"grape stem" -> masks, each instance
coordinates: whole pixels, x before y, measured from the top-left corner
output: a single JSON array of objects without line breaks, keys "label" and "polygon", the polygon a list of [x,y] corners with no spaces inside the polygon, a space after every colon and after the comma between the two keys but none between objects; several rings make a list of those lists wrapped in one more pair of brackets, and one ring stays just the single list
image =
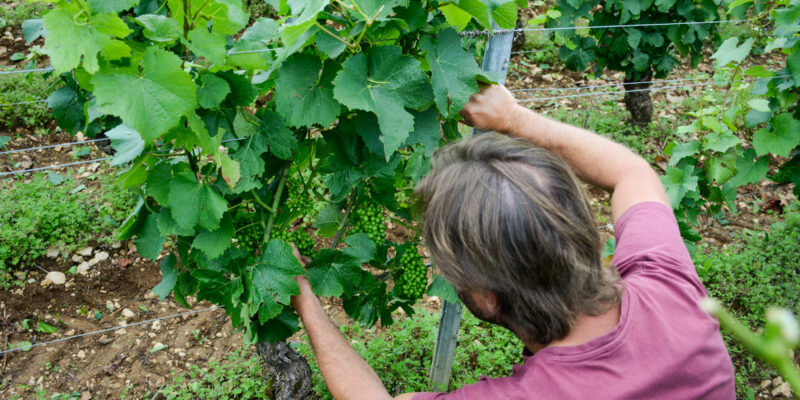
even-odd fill
[{"label": "grape stem", "polygon": [[333,250],[337,247],[345,230],[347,226],[347,222],[350,214],[355,204],[357,197],[358,193],[358,189],[356,186],[351,193],[346,210],[339,227],[334,237],[331,247]]},{"label": "grape stem", "polygon": [[258,204],[269,212],[274,215],[276,213],[276,209],[273,207],[271,207],[265,203],[263,201],[255,191],[256,190],[252,189],[251,192],[257,204]]},{"label": "grape stem", "polygon": [[289,170],[289,166],[285,166],[283,170],[280,181],[277,188],[273,201],[272,210],[270,217],[268,221],[265,229],[263,243],[268,242],[271,236],[271,232],[277,212],[276,211],[279,204],[282,192],[286,182]]}]

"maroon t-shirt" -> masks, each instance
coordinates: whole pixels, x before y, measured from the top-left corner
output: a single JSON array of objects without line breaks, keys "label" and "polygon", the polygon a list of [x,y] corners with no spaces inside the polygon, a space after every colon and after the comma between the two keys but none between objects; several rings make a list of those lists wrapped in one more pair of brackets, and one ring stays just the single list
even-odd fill
[{"label": "maroon t-shirt", "polygon": [[732,363],[720,335],[718,322],[698,308],[698,301],[707,295],[700,282],[689,254],[682,240],[672,211],[665,205],[653,201],[632,206],[620,217],[615,226],[617,246],[612,262],[618,269],[625,283],[619,324],[611,332],[578,346],[545,348],[531,356],[526,356],[522,365],[516,365],[511,376],[502,378],[483,377],[477,382],[449,393],[420,393],[413,400],[556,399],[577,399],[722,400],[735,399],[735,384]]}]

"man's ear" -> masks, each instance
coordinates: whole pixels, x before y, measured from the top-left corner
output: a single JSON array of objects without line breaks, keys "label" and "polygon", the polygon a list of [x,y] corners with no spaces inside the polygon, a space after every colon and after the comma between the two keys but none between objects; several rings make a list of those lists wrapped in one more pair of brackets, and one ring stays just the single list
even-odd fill
[{"label": "man's ear", "polygon": [[469,295],[474,305],[478,306],[485,316],[490,317],[496,316],[500,311],[500,302],[498,296],[492,291],[485,289],[477,289],[469,292]]}]

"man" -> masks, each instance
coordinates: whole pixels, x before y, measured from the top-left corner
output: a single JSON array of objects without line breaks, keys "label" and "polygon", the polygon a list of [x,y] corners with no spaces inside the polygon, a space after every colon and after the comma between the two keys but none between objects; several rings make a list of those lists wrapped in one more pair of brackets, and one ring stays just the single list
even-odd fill
[{"label": "man", "polygon": [[[525,343],[525,361],[508,377],[482,380],[449,393],[405,393],[396,400],[463,399],[735,399],[734,371],[716,322],[696,305],[706,294],[683,243],[662,184],[647,162],[624,147],[589,132],[547,119],[517,104],[507,89],[491,85],[472,97],[462,112],[466,122],[477,128],[505,133],[509,137],[487,134],[446,146],[435,155],[431,172],[416,188],[424,211],[424,241],[441,273],[451,282],[468,308],[479,318],[506,326]],[[301,294],[292,299],[310,337],[324,378],[335,399],[391,399],[378,377],[331,323],[305,278],[299,278]],[[601,265],[600,242],[592,212],[572,171],[585,181],[612,192],[611,206],[618,246],[610,268]]]}]

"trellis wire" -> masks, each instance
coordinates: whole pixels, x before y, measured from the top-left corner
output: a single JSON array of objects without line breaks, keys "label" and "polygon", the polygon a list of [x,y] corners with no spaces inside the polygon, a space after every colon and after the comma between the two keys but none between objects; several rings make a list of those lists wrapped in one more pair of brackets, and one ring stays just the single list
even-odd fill
[{"label": "trellis wire", "polygon": [[0,173],[0,177],[23,174],[27,173],[61,168],[99,162],[110,160],[113,158],[111,157],[106,157],[97,159],[81,161],[63,164],[53,165],[42,167],[6,172]]},{"label": "trellis wire", "polygon": [[[203,309],[197,310],[193,310],[186,312],[152,319],[129,324],[122,326],[117,326],[90,332],[44,342],[36,343],[31,345],[30,348],[47,345],[79,338],[113,331],[121,329],[143,325],[162,320],[176,318],[208,311],[213,311],[222,307],[213,306]],[[27,345],[26,347],[19,347],[6,350],[0,351],[0,355],[13,352],[22,351],[28,351]]]},{"label": "trellis wire", "polygon": [[555,91],[578,90],[586,90],[599,88],[612,87],[620,85],[624,86],[646,84],[653,84],[670,83],[692,81],[709,81],[714,80],[713,76],[708,78],[687,78],[663,80],[658,80],[635,82],[627,82],[585,86],[565,87],[553,88],[535,88],[513,89],[509,91],[514,92],[521,92],[544,91]]},{"label": "trellis wire", "polygon": [[[749,22],[756,21],[753,19],[737,19],[735,20],[692,21],[658,23],[636,24],[602,25],[593,26],[589,25],[585,26],[546,27],[540,28],[529,28],[503,29],[493,30],[491,34],[501,34],[521,32],[528,32],[537,31],[544,32],[589,29],[605,29],[653,27],[692,25],[719,24]],[[489,35],[489,30],[480,30],[478,31],[464,31],[460,33],[461,36],[470,37]]]},{"label": "trellis wire", "polygon": [[108,138],[102,138],[100,139],[94,139],[74,142],[54,144],[21,149],[11,150],[0,152],[0,155],[10,154],[31,151],[60,147],[69,147],[84,144],[94,143],[106,141],[111,140]]},{"label": "trellis wire", "polygon": [[39,72],[45,73],[46,72],[50,72],[54,71],[54,67],[47,67],[45,68],[39,68],[24,70],[16,70],[4,71],[0,71],[0,75],[26,74],[30,73]]}]

